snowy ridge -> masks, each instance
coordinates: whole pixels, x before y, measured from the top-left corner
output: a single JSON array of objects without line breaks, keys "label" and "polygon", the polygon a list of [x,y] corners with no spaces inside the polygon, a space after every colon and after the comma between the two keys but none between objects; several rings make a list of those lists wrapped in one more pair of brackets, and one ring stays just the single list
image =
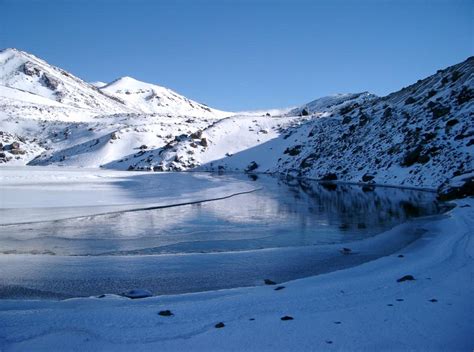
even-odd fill
[{"label": "snowy ridge", "polygon": [[123,103],[116,98],[109,97],[95,87],[88,83],[59,68],[50,65],[46,62],[28,53],[14,49],[6,49],[0,52],[0,84],[10,88],[14,88],[32,93],[51,100],[57,102],[76,108],[94,110],[100,112],[107,111],[108,113],[125,112],[130,111]]},{"label": "snowy ridge", "polygon": [[202,104],[198,103],[176,93],[169,89],[156,85],[139,81],[130,77],[122,77],[99,89],[109,95],[117,98],[124,102],[126,106],[136,111],[147,113],[174,114],[181,115],[214,118],[224,117],[230,115],[230,113],[212,109]]},{"label": "snowy ridge", "polygon": [[373,94],[366,92],[361,93],[355,93],[337,94],[325,97],[320,98],[310,102],[301,107],[296,108],[289,111],[286,115],[291,116],[297,116],[303,114],[320,114],[320,116],[329,116],[333,112],[341,109],[352,104],[359,104],[359,105],[378,97]]},{"label": "snowy ridge", "polygon": [[[166,88],[124,77],[99,88],[82,80],[31,55],[14,49],[5,49],[0,55],[0,130],[23,139],[33,139],[39,148],[29,148],[30,152],[14,160],[33,165],[51,165],[112,168],[126,170],[183,171],[188,169],[280,173],[301,177],[436,188],[452,178],[467,175],[474,170],[473,159],[474,133],[473,127],[474,61],[472,57],[385,97],[377,97],[369,93],[341,94],[320,98],[293,110],[284,109],[232,115],[192,101]],[[14,158],[5,158],[10,163]]]}]

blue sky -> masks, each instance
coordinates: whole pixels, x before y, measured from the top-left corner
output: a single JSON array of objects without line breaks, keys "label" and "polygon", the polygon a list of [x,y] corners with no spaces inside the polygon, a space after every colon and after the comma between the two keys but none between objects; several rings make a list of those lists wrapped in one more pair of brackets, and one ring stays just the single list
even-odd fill
[{"label": "blue sky", "polygon": [[474,1],[470,0],[358,0],[313,1],[309,0],[177,0],[173,1],[119,0],[0,0],[0,47],[16,47],[30,52],[87,80],[110,81],[120,76],[129,76],[171,88],[193,99],[221,109],[238,110],[299,105],[321,96],[341,92],[369,91],[383,96],[445,67],[461,61],[474,53],[473,25]]}]

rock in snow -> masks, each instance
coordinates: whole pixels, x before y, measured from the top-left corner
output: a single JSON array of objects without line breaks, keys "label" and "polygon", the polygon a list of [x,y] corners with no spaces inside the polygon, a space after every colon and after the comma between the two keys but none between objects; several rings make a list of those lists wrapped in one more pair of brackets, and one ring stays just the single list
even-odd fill
[{"label": "rock in snow", "polygon": [[143,289],[132,289],[132,290],[122,293],[121,295],[125,297],[133,299],[137,299],[149,297],[153,296],[153,295],[150,291]]}]

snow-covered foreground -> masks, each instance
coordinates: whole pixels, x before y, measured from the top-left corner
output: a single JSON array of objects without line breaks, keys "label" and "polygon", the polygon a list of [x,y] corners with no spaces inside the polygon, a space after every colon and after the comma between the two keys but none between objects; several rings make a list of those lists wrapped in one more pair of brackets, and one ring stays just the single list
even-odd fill
[{"label": "snow-covered foreground", "polygon": [[[400,350],[472,350],[474,343],[472,332],[474,328],[473,305],[474,286],[472,280],[474,274],[472,230],[474,226],[474,199],[457,201],[457,207],[445,215],[427,220],[423,237],[398,253],[349,269],[285,283],[284,289],[274,290],[275,286],[247,288],[133,300],[112,296],[54,301],[24,301],[0,300],[0,346],[4,351],[31,350],[102,350],[125,351],[133,350],[262,351],[357,350],[395,349]],[[406,275],[412,275],[415,280],[396,281]],[[171,310],[172,316],[158,315],[163,310]],[[285,316],[291,316],[294,320],[280,320]],[[225,323],[223,328],[214,327],[221,322]]]}]

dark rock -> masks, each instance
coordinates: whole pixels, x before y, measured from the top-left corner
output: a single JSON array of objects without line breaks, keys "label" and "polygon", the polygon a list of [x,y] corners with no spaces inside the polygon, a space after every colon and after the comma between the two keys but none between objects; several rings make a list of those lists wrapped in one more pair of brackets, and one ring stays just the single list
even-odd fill
[{"label": "dark rock", "polygon": [[301,116],[307,116],[309,115],[309,111],[305,108],[301,111]]},{"label": "dark rock", "polygon": [[21,148],[20,147],[20,143],[18,142],[14,142],[10,144],[10,149],[12,150]]},{"label": "dark rock", "polygon": [[138,148],[141,150],[149,149],[148,148],[148,146],[146,145],[142,145]]},{"label": "dark rock", "polygon": [[439,302],[438,301],[438,300],[433,298],[433,299],[428,300],[433,303]]},{"label": "dark rock", "polygon": [[290,316],[284,316],[282,317],[281,318],[282,321],[294,320],[294,318]]},{"label": "dark rock", "polygon": [[135,167],[131,165],[130,164],[127,170],[130,171],[136,170],[135,169]]},{"label": "dark rock", "polygon": [[279,286],[277,287],[273,290],[277,291],[281,290],[285,288],[285,286]]},{"label": "dark rock", "polygon": [[121,294],[122,296],[127,297],[133,299],[138,299],[142,298],[151,297],[152,295],[153,294],[149,291],[144,289],[132,289],[132,290],[125,292]]},{"label": "dark rock", "polygon": [[474,97],[474,90],[464,85],[457,97],[457,101],[458,105],[461,105],[472,100]]},{"label": "dark rock", "polygon": [[433,118],[439,118],[444,116],[450,113],[451,109],[449,106],[444,106],[440,104],[435,104],[435,105],[431,107],[431,110]]},{"label": "dark rock", "polygon": [[56,90],[59,86],[60,85],[60,81],[45,73],[43,75],[43,81],[45,86],[52,90]]},{"label": "dark rock", "polygon": [[412,281],[416,279],[411,275],[406,275],[402,277],[398,279],[397,278],[397,282]]},{"label": "dark rock", "polygon": [[320,180],[323,181],[333,181],[338,179],[337,175],[334,173],[328,173],[324,175]]},{"label": "dark rock", "polygon": [[423,148],[420,144],[414,149],[410,151],[409,151],[405,154],[401,163],[401,166],[409,167],[416,163],[424,164],[430,160],[429,156],[423,152]]},{"label": "dark rock", "polygon": [[411,97],[408,97],[405,101],[405,105],[407,105],[412,104],[416,102],[416,98],[415,100],[414,98],[410,96]]},{"label": "dark rock", "polygon": [[442,185],[438,190],[438,194],[437,198],[441,201],[446,201],[465,198],[470,196],[474,196],[474,177],[468,177],[460,181],[459,185],[452,185],[448,184],[446,185]]},{"label": "dark rock", "polygon": [[399,256],[398,254],[398,258],[404,258],[404,255],[400,254]]},{"label": "dark rock", "polygon": [[32,63],[30,62],[25,62],[22,67],[23,72],[27,75],[30,76],[38,76],[38,78],[41,74],[41,72],[39,68]]},{"label": "dark rock", "polygon": [[117,132],[113,132],[112,134],[111,132],[110,138],[111,140],[115,140],[118,139],[118,135]]},{"label": "dark rock", "polygon": [[286,148],[286,151],[285,149],[284,154],[287,154],[291,156],[295,156],[299,154],[300,154],[302,146],[300,145],[296,145],[290,148]]},{"label": "dark rock", "polygon": [[451,127],[457,124],[458,122],[459,124],[459,120],[455,119],[452,119],[446,122],[446,127]]},{"label": "dark rock", "polygon": [[201,146],[206,147],[208,147],[208,143],[207,139],[203,137],[202,139],[201,137]]},{"label": "dark rock", "polygon": [[221,328],[225,327],[225,324],[222,322],[220,322],[216,324],[215,327],[216,328]]},{"label": "dark rock", "polygon": [[345,248],[343,248],[339,251],[343,254],[347,254],[345,255],[349,254],[352,254],[352,250],[349,248],[343,247]]},{"label": "dark rock", "polygon": [[175,315],[169,310],[163,310],[159,312],[158,315],[166,317],[169,317]]},{"label": "dark rock", "polygon": [[374,178],[374,176],[373,175],[365,174],[362,177],[362,181],[365,182],[369,182],[373,180]]},{"label": "dark rock", "polygon": [[202,132],[203,131],[199,130],[195,132],[190,135],[191,138],[194,139],[201,139],[202,137]]},{"label": "dark rock", "polygon": [[384,118],[390,118],[392,115],[392,109],[389,107],[388,107],[384,110],[383,117]]},{"label": "dark rock", "polygon": [[276,285],[277,283],[269,279],[265,279],[264,281],[265,285]]},{"label": "dark rock", "polygon": [[246,172],[250,172],[255,170],[260,166],[254,161],[252,161],[247,167],[245,170]]}]

